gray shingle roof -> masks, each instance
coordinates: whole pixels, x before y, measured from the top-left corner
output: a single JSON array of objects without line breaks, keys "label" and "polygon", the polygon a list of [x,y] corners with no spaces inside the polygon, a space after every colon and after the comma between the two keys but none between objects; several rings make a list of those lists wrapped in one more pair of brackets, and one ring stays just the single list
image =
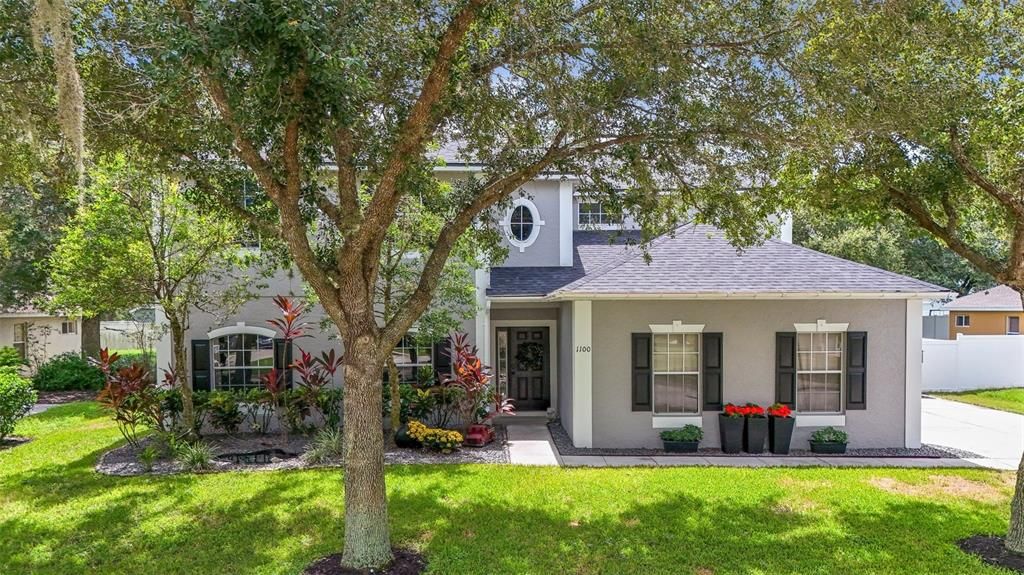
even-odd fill
[{"label": "gray shingle roof", "polygon": [[[609,232],[577,232],[575,236],[585,235],[574,241],[577,260],[572,268],[496,268],[492,269],[490,295],[505,296],[636,294],[669,294],[690,295],[701,294],[808,293],[948,293],[945,288],[894,273],[845,260],[798,246],[774,240],[738,252],[721,231],[711,226],[687,225],[656,239],[648,245],[649,263],[639,248],[623,245],[608,245]],[[603,246],[594,240],[603,236]]]},{"label": "gray shingle roof", "polygon": [[949,310],[984,311],[1024,311],[1020,295],[1007,285],[1000,285],[995,287],[957,298],[944,307]]}]

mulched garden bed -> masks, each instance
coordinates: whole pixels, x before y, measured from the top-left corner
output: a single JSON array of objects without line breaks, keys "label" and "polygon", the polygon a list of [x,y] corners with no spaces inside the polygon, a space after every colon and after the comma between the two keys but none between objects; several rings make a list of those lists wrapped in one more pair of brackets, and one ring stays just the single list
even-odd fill
[{"label": "mulched garden bed", "polygon": [[1005,548],[1003,538],[995,536],[984,536],[978,535],[959,541],[958,545],[963,551],[979,557],[984,563],[1024,574],[1024,555],[1013,554]]},{"label": "mulched garden bed", "polygon": [[0,441],[0,451],[18,446],[31,441],[31,438],[27,437],[15,436],[9,436]]},{"label": "mulched garden bed", "polygon": [[381,571],[371,570],[367,571],[342,568],[340,562],[343,555],[335,554],[319,559],[304,570],[303,575],[365,575],[369,574],[380,575],[418,575],[426,571],[426,561],[419,553],[406,549],[393,549],[394,560],[386,569]]},{"label": "mulched garden bed", "polygon": [[[341,463],[322,465],[311,464],[302,456],[312,438],[308,436],[289,436],[287,440],[281,435],[238,434],[234,435],[210,435],[203,438],[213,449],[215,456],[211,472],[234,471],[260,471],[286,469],[302,469],[320,467],[340,467]],[[509,463],[506,429],[502,426],[495,426],[496,440],[484,447],[466,447],[449,454],[445,454],[419,449],[387,448],[384,461],[389,464],[440,464]],[[183,472],[182,466],[172,459],[160,459],[155,462],[151,471],[147,472],[139,460],[139,453],[156,440],[152,436],[141,440],[138,449],[126,444],[104,453],[95,468],[99,473],[118,476],[130,476],[148,474],[164,475]],[[255,454],[260,454],[254,457],[240,457],[255,462],[243,463],[228,460],[232,454]]]},{"label": "mulched garden bed", "polygon": [[73,390],[69,391],[38,391],[37,404],[62,404],[80,401],[91,401],[96,399],[98,391],[90,391]]},{"label": "mulched garden bed", "polygon": [[[559,421],[548,422],[548,425],[553,441],[560,455],[565,456],[660,456],[699,457],[706,456],[747,457],[751,456],[764,457],[821,457],[822,454],[813,453],[808,449],[792,449],[788,455],[776,455],[766,451],[760,454],[752,454],[743,452],[735,454],[728,454],[713,448],[701,448],[695,453],[683,453],[667,452],[661,449],[643,448],[579,448],[574,446],[570,437]],[[847,449],[845,454],[828,455],[828,457],[859,457],[882,458],[896,457],[903,458],[977,458],[982,456],[961,450],[924,444],[921,448],[875,448]]]}]

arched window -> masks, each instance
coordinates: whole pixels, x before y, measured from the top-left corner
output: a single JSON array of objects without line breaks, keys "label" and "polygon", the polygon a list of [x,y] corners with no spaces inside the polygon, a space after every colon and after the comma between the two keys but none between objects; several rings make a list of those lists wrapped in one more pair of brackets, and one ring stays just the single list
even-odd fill
[{"label": "arched window", "polygon": [[519,198],[514,201],[503,222],[509,242],[521,252],[534,243],[539,233],[539,226],[544,226],[544,221],[540,219],[536,205],[527,198]]},{"label": "arched window", "polygon": [[213,389],[220,390],[250,389],[262,387],[262,379],[274,366],[274,331],[264,328],[241,326],[217,329],[209,333],[212,355]]}]

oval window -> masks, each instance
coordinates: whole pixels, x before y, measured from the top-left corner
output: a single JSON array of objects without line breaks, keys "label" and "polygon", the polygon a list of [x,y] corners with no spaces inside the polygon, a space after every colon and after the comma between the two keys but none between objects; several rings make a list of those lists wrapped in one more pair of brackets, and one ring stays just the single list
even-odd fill
[{"label": "oval window", "polygon": [[519,242],[526,242],[532,233],[534,224],[532,212],[526,205],[519,205],[514,208],[509,221],[509,230],[512,238]]}]

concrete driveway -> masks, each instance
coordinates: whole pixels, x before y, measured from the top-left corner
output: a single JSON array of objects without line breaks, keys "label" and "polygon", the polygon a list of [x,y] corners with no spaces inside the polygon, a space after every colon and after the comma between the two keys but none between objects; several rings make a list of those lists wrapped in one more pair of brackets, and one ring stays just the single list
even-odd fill
[{"label": "concrete driveway", "polygon": [[936,398],[924,397],[922,401],[922,442],[924,443],[969,451],[982,456],[984,460],[972,460],[979,464],[1004,470],[1016,470],[1024,452],[1024,416]]}]

